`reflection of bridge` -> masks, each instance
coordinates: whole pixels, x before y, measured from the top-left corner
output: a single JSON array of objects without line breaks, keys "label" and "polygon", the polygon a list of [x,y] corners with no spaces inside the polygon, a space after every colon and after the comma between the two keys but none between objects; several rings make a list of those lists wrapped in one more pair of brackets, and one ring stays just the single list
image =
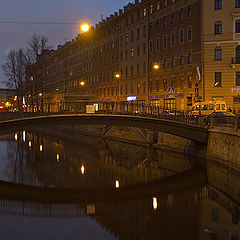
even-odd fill
[{"label": "reflection of bridge", "polygon": [[1,122],[0,125],[1,132],[9,132],[9,130],[22,129],[31,129],[31,126],[38,127],[45,127],[66,125],[75,124],[95,125],[120,126],[128,126],[140,128],[147,129],[154,132],[164,132],[198,142],[198,143],[207,144],[208,138],[208,129],[203,127],[191,124],[186,123],[173,118],[171,120],[137,116],[112,115],[94,114],[69,114],[71,115],[66,115],[56,116],[58,115],[33,117]]}]

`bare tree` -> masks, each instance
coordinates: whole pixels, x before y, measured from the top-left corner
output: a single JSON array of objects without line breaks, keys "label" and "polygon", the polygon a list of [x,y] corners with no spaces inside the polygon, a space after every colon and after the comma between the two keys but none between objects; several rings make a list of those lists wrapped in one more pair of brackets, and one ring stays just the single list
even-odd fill
[{"label": "bare tree", "polygon": [[48,41],[48,38],[45,36],[34,34],[30,40],[28,42],[29,47],[34,59],[34,61],[37,61],[37,56],[43,52],[45,50],[47,50],[51,48],[47,45]]},{"label": "bare tree", "polygon": [[9,89],[15,89],[17,98],[18,108],[20,110],[21,110],[22,100],[24,95],[25,87],[25,77],[26,73],[27,59],[23,49],[15,50],[11,49],[8,54],[6,58],[6,62],[2,67],[4,73],[6,77],[6,79],[5,83]]}]

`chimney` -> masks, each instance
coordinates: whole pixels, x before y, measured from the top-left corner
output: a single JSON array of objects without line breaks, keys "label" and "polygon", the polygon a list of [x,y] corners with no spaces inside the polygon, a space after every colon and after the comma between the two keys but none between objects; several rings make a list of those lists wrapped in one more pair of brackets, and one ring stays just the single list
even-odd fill
[{"label": "chimney", "polygon": [[120,16],[123,12],[123,10],[121,9],[119,9],[119,14]]},{"label": "chimney", "polygon": [[139,4],[139,0],[135,0],[135,5]]},{"label": "chimney", "polygon": [[114,16],[117,17],[118,16],[118,12],[114,12]]}]

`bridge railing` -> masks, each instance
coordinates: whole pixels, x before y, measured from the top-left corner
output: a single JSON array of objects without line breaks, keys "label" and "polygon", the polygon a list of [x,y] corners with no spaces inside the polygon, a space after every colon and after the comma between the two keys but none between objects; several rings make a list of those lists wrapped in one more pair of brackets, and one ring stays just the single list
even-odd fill
[{"label": "bridge railing", "polygon": [[[127,102],[108,102],[101,101],[97,102],[59,102],[43,103],[39,108],[34,105],[29,105],[21,111],[12,111],[0,112],[0,121],[22,118],[42,116],[53,115],[80,114],[92,113],[101,114],[127,115],[156,118],[170,120],[203,127],[207,128],[220,127],[226,127],[231,128],[236,130],[236,131],[240,129],[240,122],[239,117],[231,116],[216,115],[208,116],[198,115],[194,115],[189,111],[185,111],[174,109],[170,109],[165,107],[153,105],[149,105],[141,103]],[[92,106],[89,108],[86,106],[88,105]]]}]

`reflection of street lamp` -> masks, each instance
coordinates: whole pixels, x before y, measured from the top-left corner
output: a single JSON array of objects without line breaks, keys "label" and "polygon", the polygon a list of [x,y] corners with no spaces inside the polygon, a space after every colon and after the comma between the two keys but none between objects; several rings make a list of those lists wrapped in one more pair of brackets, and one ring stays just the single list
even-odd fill
[{"label": "reflection of street lamp", "polygon": [[120,78],[120,74],[118,72],[115,76],[116,78]]}]

